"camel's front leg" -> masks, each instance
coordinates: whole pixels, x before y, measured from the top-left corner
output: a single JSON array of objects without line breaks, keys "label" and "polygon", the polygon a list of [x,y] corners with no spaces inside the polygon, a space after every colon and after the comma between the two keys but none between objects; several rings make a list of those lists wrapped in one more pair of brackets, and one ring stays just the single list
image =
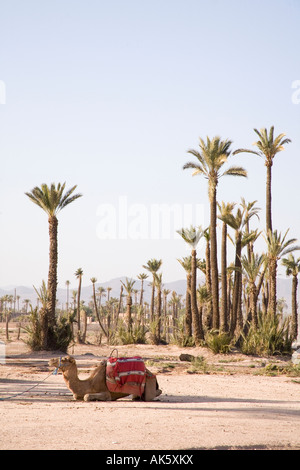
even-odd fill
[{"label": "camel's front leg", "polygon": [[110,392],[106,391],[106,392],[95,393],[87,394],[84,396],[84,401],[111,401],[111,396]]}]

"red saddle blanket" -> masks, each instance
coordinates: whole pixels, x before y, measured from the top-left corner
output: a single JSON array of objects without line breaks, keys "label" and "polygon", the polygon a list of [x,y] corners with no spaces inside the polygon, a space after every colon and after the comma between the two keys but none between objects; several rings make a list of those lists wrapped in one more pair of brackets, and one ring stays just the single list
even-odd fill
[{"label": "red saddle blanket", "polygon": [[146,375],[146,367],[142,358],[138,356],[133,357],[125,357],[117,358],[111,357],[107,360],[106,373],[106,383],[110,392],[130,394],[133,394],[141,397],[145,391]]}]

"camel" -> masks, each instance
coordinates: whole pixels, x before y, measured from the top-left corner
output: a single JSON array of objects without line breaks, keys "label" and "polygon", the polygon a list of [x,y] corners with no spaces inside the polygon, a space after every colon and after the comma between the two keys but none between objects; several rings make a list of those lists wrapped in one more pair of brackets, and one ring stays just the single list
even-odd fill
[{"label": "camel", "polygon": [[[73,398],[76,400],[93,401],[112,401],[131,395],[127,393],[110,392],[106,384],[106,367],[107,361],[103,360],[97,365],[95,365],[93,370],[88,378],[83,380],[78,377],[78,371],[75,359],[71,356],[67,356],[62,358],[54,358],[49,361],[49,366],[54,367],[62,372],[66,385],[73,394]],[[144,401],[151,401],[162,393],[158,388],[158,386],[155,375],[146,369],[151,377],[146,376],[146,383],[144,397]]]}]

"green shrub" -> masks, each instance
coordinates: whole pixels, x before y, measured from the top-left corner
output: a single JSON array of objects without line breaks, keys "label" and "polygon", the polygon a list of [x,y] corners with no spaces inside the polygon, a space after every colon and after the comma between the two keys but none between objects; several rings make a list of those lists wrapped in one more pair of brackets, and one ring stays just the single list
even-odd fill
[{"label": "green shrub", "polygon": [[242,335],[243,339],[241,347],[241,352],[250,355],[266,355],[287,354],[291,353],[292,338],[290,332],[289,319],[281,320],[280,315],[273,316],[269,314],[263,315],[261,311],[258,316],[258,327],[256,328],[251,324],[247,335]]},{"label": "green shrub", "polygon": [[231,339],[230,335],[226,333],[220,332],[217,330],[211,330],[209,331],[208,331],[205,337],[206,345],[207,343],[208,348],[216,354],[220,353],[222,354],[226,354],[230,352],[231,348]]},{"label": "green shrub", "polygon": [[[66,316],[63,316],[57,319],[55,326],[52,328],[48,328],[48,334],[51,340],[49,342],[52,350],[58,350],[63,352],[67,352],[68,347],[73,338],[72,324],[74,320],[74,314]],[[31,310],[29,318],[29,326],[24,327],[28,334],[26,342],[33,351],[43,350],[42,337],[42,322],[45,315],[43,308],[39,311],[37,307],[33,309],[31,305]]]},{"label": "green shrub", "polygon": [[116,342],[120,341],[122,345],[131,344],[145,344],[146,342],[146,335],[147,331],[145,327],[142,325],[138,325],[133,327],[132,330],[128,331],[128,330],[123,324],[118,327]]}]

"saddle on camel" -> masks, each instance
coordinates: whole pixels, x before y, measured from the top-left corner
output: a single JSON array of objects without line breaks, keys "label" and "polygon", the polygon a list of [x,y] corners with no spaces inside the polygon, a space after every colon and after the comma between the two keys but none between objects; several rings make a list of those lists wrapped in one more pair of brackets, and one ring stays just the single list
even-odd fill
[{"label": "saddle on camel", "polygon": [[75,359],[69,356],[49,360],[49,365],[54,367],[62,372],[66,385],[73,394],[74,399],[78,400],[93,401],[106,401],[115,400],[132,395],[132,399],[140,399],[144,401],[151,401],[162,393],[160,389],[159,391],[156,375],[150,372],[146,367],[142,358],[138,356],[132,357],[119,357],[121,358],[110,357],[106,360],[102,360],[99,364],[95,366],[88,378],[82,380],[78,376],[78,371]]}]

